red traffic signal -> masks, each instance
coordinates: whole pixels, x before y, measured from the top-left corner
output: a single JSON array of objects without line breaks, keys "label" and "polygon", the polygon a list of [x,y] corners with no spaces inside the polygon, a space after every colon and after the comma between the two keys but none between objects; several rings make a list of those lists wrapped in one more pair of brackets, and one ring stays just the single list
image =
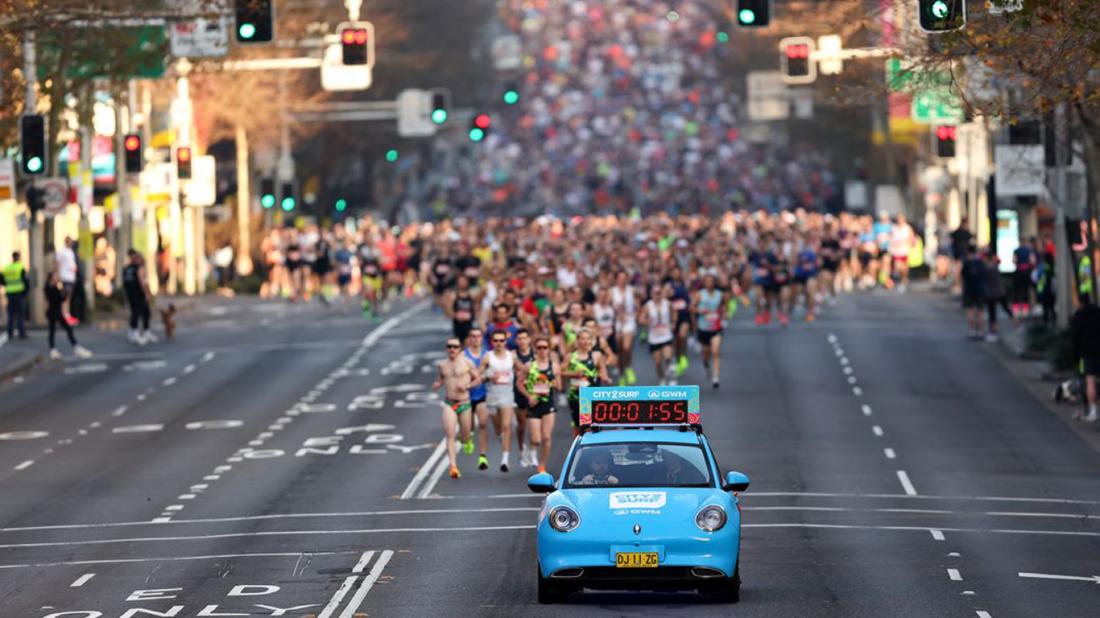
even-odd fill
[{"label": "red traffic signal", "polygon": [[956,126],[943,125],[936,128],[936,135],[939,140],[956,140],[957,130]]},{"label": "red traffic signal", "polygon": [[808,59],[810,54],[809,46],[804,44],[792,44],[794,45],[789,45],[785,48],[785,52],[788,59]]},{"label": "red traffic signal", "polygon": [[936,140],[936,156],[946,158],[954,157],[956,153],[956,147],[957,127],[952,125],[942,125],[935,128],[934,133]]},{"label": "red traffic signal", "polygon": [[192,152],[190,147],[181,147],[177,149],[177,154],[178,178],[186,180],[192,178]]},{"label": "red traffic signal", "polygon": [[485,113],[481,113],[475,117],[473,122],[474,126],[480,129],[485,130],[489,129],[491,125],[491,117]]},{"label": "red traffic signal", "polygon": [[341,32],[342,54],[343,65],[350,66],[368,65],[368,48],[369,36],[367,28],[346,28]]},{"label": "red traffic signal", "polygon": [[123,138],[124,154],[124,165],[126,173],[137,173],[142,171],[143,163],[143,157],[142,140],[140,134],[128,134]]}]

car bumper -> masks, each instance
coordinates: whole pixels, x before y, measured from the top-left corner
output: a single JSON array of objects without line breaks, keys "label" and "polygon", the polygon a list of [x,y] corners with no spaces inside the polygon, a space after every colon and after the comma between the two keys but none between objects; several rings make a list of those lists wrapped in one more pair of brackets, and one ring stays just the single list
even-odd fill
[{"label": "car bumper", "polygon": [[[538,543],[538,561],[542,575],[556,581],[571,581],[589,588],[643,587],[662,588],[696,587],[707,582],[732,577],[736,568],[740,537],[739,526],[727,526],[718,532],[708,533],[697,530],[678,536],[623,537],[610,539],[604,534],[599,539],[581,533],[581,529],[566,533],[557,532],[545,524],[539,526]],[[615,557],[616,552],[657,552],[659,565],[655,568],[616,568]]]}]

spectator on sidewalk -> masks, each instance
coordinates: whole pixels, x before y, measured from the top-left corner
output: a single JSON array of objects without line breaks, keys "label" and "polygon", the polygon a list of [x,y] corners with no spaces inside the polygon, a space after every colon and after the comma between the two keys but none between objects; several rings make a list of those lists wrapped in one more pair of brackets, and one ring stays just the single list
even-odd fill
[{"label": "spectator on sidewalk", "polygon": [[1030,317],[1031,308],[1032,271],[1037,265],[1038,260],[1030,245],[1035,242],[1033,237],[1031,244],[1025,243],[1020,245],[1013,253],[1013,261],[1015,265],[1013,280],[1013,300],[1012,307],[1014,315],[1018,318]]},{"label": "spectator on sidewalk", "polygon": [[984,254],[985,276],[984,293],[987,311],[988,331],[985,338],[987,342],[995,342],[999,340],[997,325],[997,310],[1000,306],[1010,318],[1014,317],[1012,312],[1008,305],[1005,287],[999,269],[999,259],[991,248]]},{"label": "spectator on sidewalk", "polygon": [[1055,315],[1054,256],[1044,252],[1041,260],[1033,275],[1037,299],[1042,309],[1042,322],[1048,326],[1055,324]]},{"label": "spectator on sidewalk", "polygon": [[984,263],[972,245],[967,245],[962,256],[961,266],[959,271],[963,306],[967,313],[968,329],[968,338],[973,339],[981,339],[984,329],[982,311],[985,301],[984,289],[986,278],[986,269]]},{"label": "spectator on sidewalk", "polygon": [[962,217],[958,228],[951,232],[951,242],[954,265],[953,269],[954,281],[952,288],[952,293],[960,293],[962,284],[961,279],[961,268],[968,256],[968,250],[973,243],[973,236],[968,227],[968,217]]},{"label": "spectator on sidewalk", "polygon": [[17,329],[21,339],[27,339],[25,323],[26,305],[26,293],[30,285],[26,268],[21,261],[21,256],[19,252],[12,252],[12,262],[0,270],[0,283],[4,287],[7,298],[7,335],[9,340],[13,338]]},{"label": "spectator on sidewalk", "polygon": [[147,284],[147,278],[143,257],[131,248],[128,252],[128,264],[123,270],[123,288],[130,310],[130,328],[128,338],[130,342],[139,345],[155,342],[158,338],[149,330],[150,314],[150,303],[152,296]]},{"label": "spectator on sidewalk", "polygon": [[74,240],[66,235],[63,245],[55,251],[56,271],[65,290],[65,300],[62,310],[63,319],[71,325],[75,325],[76,321],[71,314],[71,303],[77,283],[78,275],[78,266],[76,254],[73,248]]},{"label": "spectator on sidewalk", "polygon": [[50,359],[57,360],[62,358],[62,354],[55,348],[55,335],[58,324],[64,329],[75,355],[80,358],[87,358],[93,355],[90,351],[77,343],[72,327],[63,316],[63,305],[66,299],[66,291],[56,271],[50,271],[47,276],[47,280],[43,290],[46,302],[46,316],[48,324],[48,335],[49,355]]},{"label": "spectator on sidewalk", "polygon": [[1074,415],[1074,420],[1083,420],[1093,422],[1099,420],[1097,409],[1097,377],[1100,373],[1100,308],[1093,303],[1089,295],[1083,293],[1080,297],[1081,305],[1071,318],[1071,339],[1074,358],[1078,365],[1078,369],[1084,378],[1088,409],[1088,414],[1084,417],[1079,410]]}]

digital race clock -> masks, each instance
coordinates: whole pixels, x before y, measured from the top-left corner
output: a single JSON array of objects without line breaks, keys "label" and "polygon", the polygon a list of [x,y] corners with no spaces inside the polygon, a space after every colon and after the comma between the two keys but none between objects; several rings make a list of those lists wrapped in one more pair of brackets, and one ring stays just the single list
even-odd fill
[{"label": "digital race clock", "polygon": [[579,417],[580,425],[678,425],[689,424],[696,425],[700,423],[699,386],[662,386],[658,387],[581,387],[580,392],[580,408]]}]

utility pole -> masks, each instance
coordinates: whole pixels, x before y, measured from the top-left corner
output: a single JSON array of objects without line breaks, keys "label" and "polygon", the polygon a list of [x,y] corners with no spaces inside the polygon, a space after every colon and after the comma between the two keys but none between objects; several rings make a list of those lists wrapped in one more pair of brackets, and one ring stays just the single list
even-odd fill
[{"label": "utility pole", "polygon": [[1074,291],[1075,271],[1069,245],[1066,224],[1065,202],[1067,197],[1067,186],[1066,167],[1068,163],[1066,155],[1066,142],[1069,138],[1068,132],[1065,103],[1059,103],[1055,110],[1055,190],[1057,194],[1055,198],[1055,270],[1057,286],[1056,291],[1056,310],[1057,326],[1061,329],[1068,328],[1073,306],[1072,295]]},{"label": "utility pole", "polygon": [[235,128],[235,136],[237,167],[237,207],[238,239],[236,259],[236,271],[238,275],[247,276],[253,272],[253,264],[250,251],[251,245],[250,235],[251,221],[251,192],[250,155],[247,131],[243,124],[238,123]]},{"label": "utility pole", "polygon": [[[31,213],[28,203],[29,222],[28,235],[30,251],[29,260],[29,274],[30,288],[27,295],[32,323],[38,325],[45,324],[45,309],[40,295],[36,293],[43,280],[38,271],[45,269],[45,263],[42,233],[38,220],[39,213]],[[24,71],[26,82],[24,113],[34,114],[37,107],[37,72],[35,42],[35,33],[28,30],[23,39]],[[34,176],[28,179],[30,188],[34,186]]]}]

